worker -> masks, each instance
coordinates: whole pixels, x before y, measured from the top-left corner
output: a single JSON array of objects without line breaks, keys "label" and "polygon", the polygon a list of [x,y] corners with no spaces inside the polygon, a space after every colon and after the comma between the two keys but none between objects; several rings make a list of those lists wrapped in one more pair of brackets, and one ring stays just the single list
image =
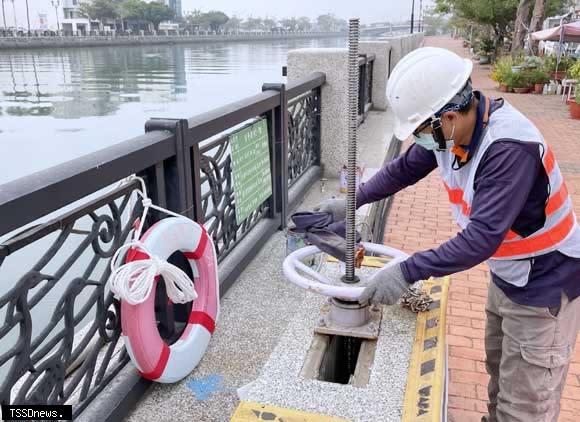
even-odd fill
[{"label": "worker", "polygon": [[[380,269],[369,281],[359,299],[361,303],[395,304],[413,282],[467,270],[485,261],[491,272],[486,308],[485,346],[487,371],[490,375],[488,413],[482,421],[556,421],[560,410],[560,400],[580,324],[580,232],[563,176],[552,151],[535,125],[505,100],[490,98],[472,88],[472,62],[444,49],[425,47],[408,54],[397,65],[388,81],[387,96],[394,119],[394,135],[402,141],[413,135],[414,142],[402,155],[389,163],[367,182],[357,188],[357,207],[386,198],[415,183],[437,168],[449,198],[453,217],[460,229],[457,235],[436,248],[415,253],[400,264]],[[319,205],[318,210],[331,212],[336,220],[344,219],[346,202],[342,199],[330,199]]]}]

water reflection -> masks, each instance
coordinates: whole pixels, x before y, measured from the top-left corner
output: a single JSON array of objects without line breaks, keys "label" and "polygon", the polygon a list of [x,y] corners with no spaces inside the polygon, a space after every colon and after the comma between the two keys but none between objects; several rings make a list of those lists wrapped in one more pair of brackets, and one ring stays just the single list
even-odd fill
[{"label": "water reflection", "polygon": [[153,117],[187,118],[199,113],[259,92],[264,82],[282,82],[281,66],[285,65],[288,49],[309,47],[345,47],[345,39],[325,39],[246,43],[196,44],[188,45],[6,51],[0,55],[0,178],[0,184],[24,174],[39,170],[142,134],[145,121]]}]

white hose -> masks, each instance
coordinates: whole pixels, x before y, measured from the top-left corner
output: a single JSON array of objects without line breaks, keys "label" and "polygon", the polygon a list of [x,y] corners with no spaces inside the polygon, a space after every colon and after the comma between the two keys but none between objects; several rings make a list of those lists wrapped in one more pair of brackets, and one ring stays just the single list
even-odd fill
[{"label": "white hose", "polygon": [[[364,289],[363,286],[354,286],[343,284],[336,284],[323,275],[318,273],[313,274],[314,271],[302,264],[302,260],[320,252],[319,248],[315,246],[308,246],[296,250],[286,257],[283,264],[283,272],[286,278],[291,282],[301,287],[316,293],[345,300],[357,301]],[[383,267],[392,266],[398,264],[409,257],[407,254],[399,250],[384,245],[362,242],[365,250],[383,255],[391,256],[394,258]],[[298,270],[303,271],[316,280],[315,281],[299,274]]]}]

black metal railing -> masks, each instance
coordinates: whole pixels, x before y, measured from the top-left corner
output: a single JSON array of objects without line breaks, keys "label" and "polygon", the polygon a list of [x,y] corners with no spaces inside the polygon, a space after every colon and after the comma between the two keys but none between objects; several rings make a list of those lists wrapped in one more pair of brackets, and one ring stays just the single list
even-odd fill
[{"label": "black metal railing", "polygon": [[[223,294],[261,246],[260,242],[235,249],[248,234],[260,232],[263,240],[285,225],[289,188],[312,167],[320,164],[320,135],[321,87],[325,82],[325,74],[317,73],[289,85],[265,85],[262,93],[190,119],[153,119],[146,123],[146,134],[100,151],[0,186],[0,278],[5,289],[0,291],[0,400],[3,404],[73,404],[73,417],[78,416],[129,361],[121,339],[119,304],[107,288],[110,260],[115,251],[128,239],[141,210],[134,194],[139,185],[136,181],[118,183],[133,174],[143,177],[153,202],[204,224],[215,242],[220,263],[229,258],[238,265],[219,266]],[[268,121],[272,195],[240,225],[236,223],[229,134],[260,117]],[[155,301],[161,336],[169,341],[175,338],[179,314],[168,309],[166,296],[161,292]],[[147,227],[163,216],[152,212],[146,223]]]},{"label": "black metal railing", "polygon": [[358,108],[359,120],[359,124],[365,120],[366,116],[372,107],[372,96],[373,74],[373,70],[375,59],[375,54],[370,54],[368,55],[361,55],[359,59],[359,104]]}]

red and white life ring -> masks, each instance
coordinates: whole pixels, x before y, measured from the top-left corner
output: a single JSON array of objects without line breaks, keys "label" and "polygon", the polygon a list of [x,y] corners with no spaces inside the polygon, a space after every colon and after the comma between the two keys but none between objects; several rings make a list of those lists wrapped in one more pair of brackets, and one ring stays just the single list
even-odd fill
[{"label": "red and white life ring", "polygon": [[[142,236],[141,240],[149,251],[161,259],[167,260],[174,252],[180,251],[188,258],[194,277],[194,285],[198,297],[193,303],[187,326],[178,340],[169,346],[160,336],[156,323],[154,308],[155,286],[145,302],[133,305],[121,300],[121,320],[124,343],[131,359],[143,377],[161,383],[171,383],[181,380],[195,368],[205,353],[214,330],[219,314],[219,288],[217,260],[214,246],[204,227],[186,218],[170,217],[157,222]],[[128,252],[126,262],[148,259],[148,255],[137,249],[132,249]]]}]

